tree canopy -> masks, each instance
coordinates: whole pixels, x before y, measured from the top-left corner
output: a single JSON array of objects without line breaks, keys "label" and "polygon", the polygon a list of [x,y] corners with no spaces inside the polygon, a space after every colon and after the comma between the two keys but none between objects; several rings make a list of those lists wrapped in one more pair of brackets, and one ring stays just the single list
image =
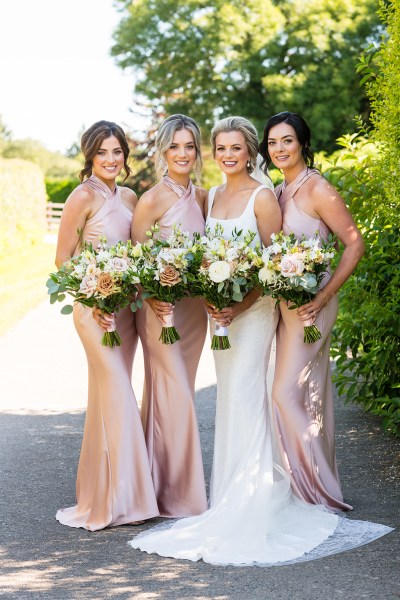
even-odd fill
[{"label": "tree canopy", "polygon": [[188,0],[116,0],[115,4],[121,11],[122,18],[114,34],[114,43],[111,52],[123,69],[133,69],[136,79],[136,91],[150,107],[161,112],[184,112],[197,119],[203,128],[209,129],[216,118],[236,114],[250,118],[260,130],[267,117],[284,109],[302,113],[310,123],[314,134],[314,145],[317,149],[332,150],[337,137],[351,129],[355,113],[368,116],[369,106],[365,93],[359,84],[361,77],[355,70],[357,58],[369,43],[379,43],[382,25],[377,14],[377,0],[311,0],[307,2],[300,0]]}]

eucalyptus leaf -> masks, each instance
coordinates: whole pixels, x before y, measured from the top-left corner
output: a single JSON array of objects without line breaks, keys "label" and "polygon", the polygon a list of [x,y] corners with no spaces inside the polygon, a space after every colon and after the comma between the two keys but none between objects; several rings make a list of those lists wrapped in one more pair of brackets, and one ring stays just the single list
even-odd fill
[{"label": "eucalyptus leaf", "polygon": [[72,313],[73,311],[73,306],[71,305],[65,305],[61,310],[61,314],[67,315]]}]

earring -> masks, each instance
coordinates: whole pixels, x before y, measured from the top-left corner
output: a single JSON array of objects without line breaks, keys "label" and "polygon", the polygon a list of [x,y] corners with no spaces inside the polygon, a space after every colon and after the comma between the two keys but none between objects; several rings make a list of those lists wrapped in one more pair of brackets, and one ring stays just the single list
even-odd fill
[{"label": "earring", "polygon": [[249,159],[247,162],[247,168],[250,168],[251,167],[251,163]]}]

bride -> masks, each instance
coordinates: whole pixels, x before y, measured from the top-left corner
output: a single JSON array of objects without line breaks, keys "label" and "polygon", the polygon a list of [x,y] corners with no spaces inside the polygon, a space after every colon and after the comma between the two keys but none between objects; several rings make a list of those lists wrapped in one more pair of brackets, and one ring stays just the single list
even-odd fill
[{"label": "bride", "polygon": [[[368,523],[368,531],[356,521],[345,521],[323,507],[305,503],[292,495],[288,474],[274,461],[267,392],[267,372],[271,346],[278,320],[277,310],[271,297],[260,297],[258,290],[253,290],[241,302],[219,311],[209,306],[212,329],[216,323],[229,328],[230,350],[214,351],[217,377],[217,402],[214,456],[211,483],[210,508],[201,515],[163,524],[136,536],[129,544],[134,548],[164,556],[196,561],[201,559],[211,564],[258,565],[265,566],[315,558],[353,547],[387,533],[391,529]],[[240,117],[232,117],[219,121],[213,129],[211,139],[215,160],[226,177],[226,183],[210,190],[207,214],[207,225],[212,231],[218,223],[223,227],[224,234],[228,239],[234,230],[255,231],[255,241],[269,245],[271,234],[281,229],[282,217],[275,195],[266,185],[261,185],[250,175],[256,166],[258,146],[257,131],[250,122]]]}]

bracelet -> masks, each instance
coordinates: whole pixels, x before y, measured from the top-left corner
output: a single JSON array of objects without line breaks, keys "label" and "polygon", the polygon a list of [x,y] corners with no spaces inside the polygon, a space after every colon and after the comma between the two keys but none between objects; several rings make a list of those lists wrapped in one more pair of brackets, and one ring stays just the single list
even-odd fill
[{"label": "bracelet", "polygon": [[325,306],[329,303],[329,298],[327,294],[324,290],[325,289],[321,288],[320,291],[324,296],[326,301]]}]

